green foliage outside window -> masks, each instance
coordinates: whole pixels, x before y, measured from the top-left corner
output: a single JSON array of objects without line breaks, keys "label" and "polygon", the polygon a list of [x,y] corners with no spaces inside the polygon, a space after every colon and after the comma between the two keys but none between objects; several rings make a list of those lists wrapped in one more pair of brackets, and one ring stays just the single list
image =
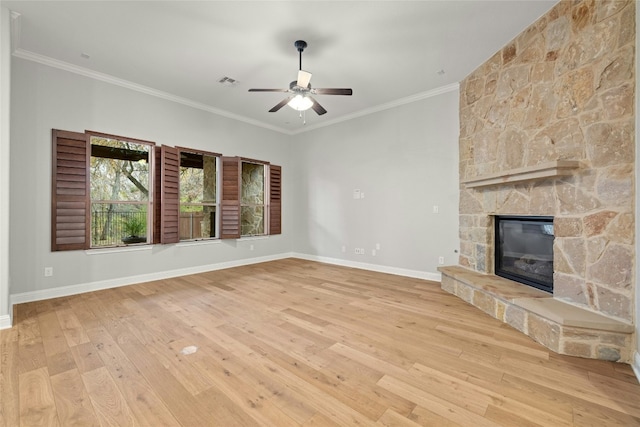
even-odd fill
[{"label": "green foliage outside window", "polygon": [[149,202],[149,162],[150,146],[131,142],[93,136],[91,140],[90,181],[91,215],[91,247],[111,246],[122,244],[122,238],[133,235],[130,231],[134,224],[139,236],[146,236],[147,214]]}]

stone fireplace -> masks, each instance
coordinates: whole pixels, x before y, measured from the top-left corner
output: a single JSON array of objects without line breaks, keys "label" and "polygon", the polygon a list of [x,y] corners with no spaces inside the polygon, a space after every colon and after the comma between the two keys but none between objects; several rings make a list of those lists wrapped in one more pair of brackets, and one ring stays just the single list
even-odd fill
[{"label": "stone fireplace", "polygon": [[[611,360],[628,361],[633,336],[634,266],[634,183],[635,1],[562,1],[460,83],[460,249],[459,266],[441,268],[443,287],[560,353]],[[494,276],[494,215],[545,216],[554,217],[553,270],[553,295]]]}]

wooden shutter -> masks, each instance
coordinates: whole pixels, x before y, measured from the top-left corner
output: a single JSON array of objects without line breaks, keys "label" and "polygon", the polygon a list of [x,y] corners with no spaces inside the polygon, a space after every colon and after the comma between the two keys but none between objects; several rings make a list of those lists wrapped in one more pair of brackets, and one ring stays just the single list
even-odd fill
[{"label": "wooden shutter", "polygon": [[51,251],[77,250],[89,248],[90,236],[89,173],[89,152],[86,134],[53,129],[52,134],[52,191],[51,206],[52,210],[51,223]]},{"label": "wooden shutter", "polygon": [[178,149],[162,145],[161,158],[162,167],[161,176],[161,220],[160,241],[164,244],[179,242],[179,158]]},{"label": "wooden shutter", "polygon": [[154,164],[153,205],[153,243],[157,244],[161,243],[162,229],[161,227],[162,215],[162,153],[161,147],[153,147]]},{"label": "wooden shutter", "polygon": [[226,239],[239,238],[241,234],[240,225],[240,159],[237,157],[221,157],[222,169],[222,185],[221,200],[220,231],[220,239]]},{"label": "wooden shutter", "polygon": [[269,172],[269,235],[281,234],[281,166],[270,165]]}]

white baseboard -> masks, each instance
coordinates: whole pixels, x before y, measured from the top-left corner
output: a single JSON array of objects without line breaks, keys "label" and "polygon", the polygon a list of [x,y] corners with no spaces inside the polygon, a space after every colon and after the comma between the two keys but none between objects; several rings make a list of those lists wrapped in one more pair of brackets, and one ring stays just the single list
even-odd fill
[{"label": "white baseboard", "polygon": [[640,382],[640,353],[636,350],[631,364],[631,365],[634,372],[639,382]]},{"label": "white baseboard", "polygon": [[[247,265],[288,258],[296,258],[384,273],[435,281],[441,281],[441,273],[432,273],[386,266],[351,261],[299,253],[283,253],[275,255],[205,265],[126,277],[40,290],[10,295],[11,306],[22,303],[37,301],[68,296],[95,291],[164,279]],[[11,320],[9,316],[0,316],[0,328],[11,328]]]},{"label": "white baseboard", "polygon": [[9,315],[2,315],[4,316],[0,316],[0,330],[3,329],[8,329],[12,327],[11,316]]},{"label": "white baseboard", "polygon": [[314,255],[310,255],[299,253],[293,253],[292,257],[313,261],[330,264],[361,269],[378,272],[402,276],[422,279],[440,282],[441,280],[441,274],[400,268],[388,266],[365,263],[333,258]]},{"label": "white baseboard", "polygon": [[275,255],[238,260],[173,270],[159,272],[126,277],[93,282],[48,289],[28,292],[10,295],[10,302],[12,306],[16,304],[37,301],[95,291],[141,283],[206,272],[282,259],[293,257],[293,253],[284,253]]}]

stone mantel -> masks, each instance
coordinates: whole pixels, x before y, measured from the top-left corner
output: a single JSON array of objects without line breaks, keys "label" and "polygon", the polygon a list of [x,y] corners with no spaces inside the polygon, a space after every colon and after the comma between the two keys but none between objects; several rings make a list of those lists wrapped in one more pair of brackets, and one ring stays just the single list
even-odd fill
[{"label": "stone mantel", "polygon": [[557,160],[533,166],[526,167],[495,173],[480,176],[464,180],[461,182],[468,188],[483,187],[514,183],[535,180],[571,175],[575,169],[580,168],[580,162],[572,160]]}]

